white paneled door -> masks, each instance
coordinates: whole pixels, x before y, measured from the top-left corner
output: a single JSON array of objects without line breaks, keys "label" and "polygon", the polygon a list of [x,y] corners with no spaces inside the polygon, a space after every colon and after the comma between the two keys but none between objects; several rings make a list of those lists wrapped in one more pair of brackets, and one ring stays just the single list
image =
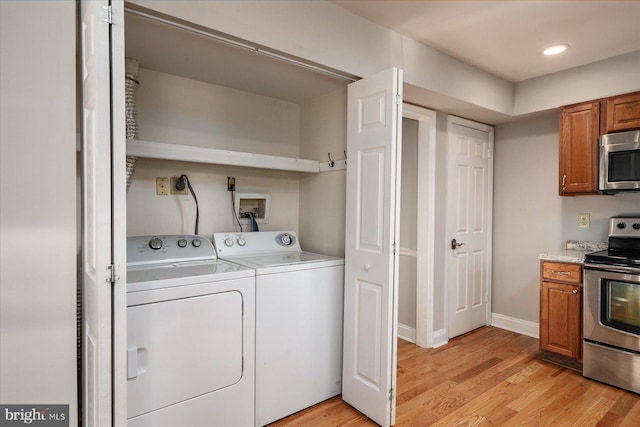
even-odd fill
[{"label": "white paneled door", "polygon": [[[82,425],[92,427],[124,424],[124,418],[114,412],[114,407],[127,396],[122,392],[127,377],[118,374],[124,369],[124,345],[114,346],[115,342],[125,342],[124,270],[125,258],[124,242],[125,230],[123,223],[126,214],[124,176],[124,104],[123,1],[80,1],[81,24],[79,30],[81,47],[82,115],[82,273],[82,361]],[[122,83],[112,85],[112,77],[121,76]],[[110,20],[118,23],[113,31]],[[120,349],[121,355],[113,351]]]},{"label": "white paneled door", "polygon": [[402,71],[394,68],[351,84],[348,89],[348,133],[347,156],[349,163],[347,171],[345,265],[345,294],[343,368],[343,399],[383,427],[395,424],[398,253],[400,176],[402,101]]},{"label": "white paneled door", "polygon": [[450,116],[448,122],[447,234],[448,235],[446,265],[447,288],[448,333],[449,339],[488,324],[490,312],[491,214],[492,196],[492,169],[493,127]]}]

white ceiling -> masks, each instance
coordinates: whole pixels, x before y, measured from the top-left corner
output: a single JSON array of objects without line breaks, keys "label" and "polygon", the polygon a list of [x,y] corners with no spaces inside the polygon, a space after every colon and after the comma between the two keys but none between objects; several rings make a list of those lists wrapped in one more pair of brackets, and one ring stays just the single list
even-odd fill
[{"label": "white ceiling", "polygon": [[[613,0],[600,1],[584,0],[562,1],[555,0],[537,1],[520,0],[516,1],[493,1],[361,0],[331,0],[336,4],[366,19],[412,38],[441,52],[512,82],[517,82],[635,51],[640,50],[640,0],[617,1]],[[567,43],[571,47],[566,53],[553,57],[544,57],[540,51],[551,44]]]}]

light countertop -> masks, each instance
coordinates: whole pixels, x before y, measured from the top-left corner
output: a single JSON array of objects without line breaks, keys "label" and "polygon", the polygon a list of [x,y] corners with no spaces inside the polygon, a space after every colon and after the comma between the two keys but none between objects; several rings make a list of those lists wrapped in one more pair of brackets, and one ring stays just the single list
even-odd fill
[{"label": "light countertop", "polygon": [[597,251],[607,249],[607,243],[603,242],[592,242],[568,240],[565,249],[541,253],[537,256],[541,260],[554,261],[570,263],[584,264],[585,254]]},{"label": "light countertop", "polygon": [[539,260],[553,261],[582,264],[584,263],[585,256],[587,253],[594,252],[593,250],[586,250],[566,249],[564,250],[552,251],[544,253],[540,253],[538,256]]}]

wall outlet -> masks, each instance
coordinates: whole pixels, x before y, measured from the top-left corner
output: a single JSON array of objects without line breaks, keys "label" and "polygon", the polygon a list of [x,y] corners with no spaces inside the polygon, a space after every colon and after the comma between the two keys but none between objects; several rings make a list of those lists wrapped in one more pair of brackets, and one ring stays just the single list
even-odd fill
[{"label": "wall outlet", "polygon": [[178,189],[176,185],[177,185],[179,178],[180,177],[172,177],[170,178],[171,184],[170,193],[173,195],[188,195],[188,186],[186,185],[186,181],[185,181],[183,190]]},{"label": "wall outlet", "polygon": [[579,214],[578,223],[578,227],[581,228],[590,228],[590,214],[588,213],[581,213],[583,214]]},{"label": "wall outlet", "polygon": [[159,195],[168,195],[169,193],[169,179],[165,177],[157,177],[156,180],[156,194]]},{"label": "wall outlet", "polygon": [[235,191],[235,177],[228,176],[228,191]]}]

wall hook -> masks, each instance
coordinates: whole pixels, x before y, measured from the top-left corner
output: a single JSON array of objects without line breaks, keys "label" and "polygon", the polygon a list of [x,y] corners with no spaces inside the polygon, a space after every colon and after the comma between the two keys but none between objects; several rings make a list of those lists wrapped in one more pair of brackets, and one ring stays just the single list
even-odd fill
[{"label": "wall hook", "polygon": [[331,157],[331,153],[329,151],[328,155],[329,161],[329,166],[333,168],[335,164],[335,163]]}]

